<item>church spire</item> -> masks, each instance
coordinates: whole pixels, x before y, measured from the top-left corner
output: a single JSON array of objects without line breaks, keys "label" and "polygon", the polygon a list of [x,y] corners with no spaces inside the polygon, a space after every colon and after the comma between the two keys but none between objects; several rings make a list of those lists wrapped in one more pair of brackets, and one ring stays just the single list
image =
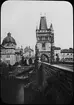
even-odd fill
[{"label": "church spire", "polygon": [[47,30],[47,28],[46,17],[44,16],[42,16],[40,20],[40,23],[39,30]]}]

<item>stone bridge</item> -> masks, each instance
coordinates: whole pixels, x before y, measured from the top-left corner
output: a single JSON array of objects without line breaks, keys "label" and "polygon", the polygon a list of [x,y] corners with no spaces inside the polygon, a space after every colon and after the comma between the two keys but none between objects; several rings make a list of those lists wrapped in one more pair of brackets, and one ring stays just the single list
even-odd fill
[{"label": "stone bridge", "polygon": [[38,66],[36,74],[37,76],[37,84],[39,88],[40,86],[40,88],[47,97],[48,97],[50,93],[51,97],[54,97],[53,100],[56,100],[56,103],[67,103],[67,104],[71,102],[73,95],[73,79],[72,81],[73,75],[73,70],[67,67],[60,66],[55,64],[52,64],[45,62],[38,61]]}]

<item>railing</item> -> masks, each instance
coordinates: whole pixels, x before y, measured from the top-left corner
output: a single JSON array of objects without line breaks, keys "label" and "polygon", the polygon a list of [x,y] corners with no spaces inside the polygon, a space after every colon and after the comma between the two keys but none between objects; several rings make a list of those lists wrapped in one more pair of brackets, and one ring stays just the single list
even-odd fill
[{"label": "railing", "polygon": [[73,80],[72,82],[73,74],[73,70],[68,68],[61,67],[56,65],[52,65],[48,63],[44,62],[38,62],[42,65],[43,75],[43,82],[42,80],[43,84],[46,80],[47,82],[47,83],[51,85],[52,84],[54,84],[54,88],[55,86],[57,90],[58,88],[58,91],[62,91],[63,94],[65,94],[64,97],[66,94],[67,98],[69,95],[70,99],[73,95]]}]

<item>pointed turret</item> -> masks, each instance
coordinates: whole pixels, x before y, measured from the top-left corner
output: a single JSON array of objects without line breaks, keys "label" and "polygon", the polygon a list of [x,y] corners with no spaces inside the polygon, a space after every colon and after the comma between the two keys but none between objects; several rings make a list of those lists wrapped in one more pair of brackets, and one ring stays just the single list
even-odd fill
[{"label": "pointed turret", "polygon": [[47,28],[46,17],[44,15],[42,18],[41,16],[40,23],[39,30],[47,30]]},{"label": "pointed turret", "polygon": [[38,26],[36,26],[36,32],[38,30]]},{"label": "pointed turret", "polygon": [[55,31],[53,29],[52,23],[51,22],[50,29],[51,31]]}]

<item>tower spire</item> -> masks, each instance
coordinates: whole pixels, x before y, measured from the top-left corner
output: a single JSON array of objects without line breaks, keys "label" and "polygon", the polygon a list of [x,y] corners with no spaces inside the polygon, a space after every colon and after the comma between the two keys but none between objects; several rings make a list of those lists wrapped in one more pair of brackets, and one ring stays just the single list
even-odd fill
[{"label": "tower spire", "polygon": [[53,33],[54,29],[53,31],[53,26],[51,22],[50,29]]},{"label": "tower spire", "polygon": [[52,32],[53,31],[53,27],[51,22],[50,28]]},{"label": "tower spire", "polygon": [[40,23],[39,30],[47,30],[47,26],[46,17],[44,16],[42,16],[40,20]]}]

